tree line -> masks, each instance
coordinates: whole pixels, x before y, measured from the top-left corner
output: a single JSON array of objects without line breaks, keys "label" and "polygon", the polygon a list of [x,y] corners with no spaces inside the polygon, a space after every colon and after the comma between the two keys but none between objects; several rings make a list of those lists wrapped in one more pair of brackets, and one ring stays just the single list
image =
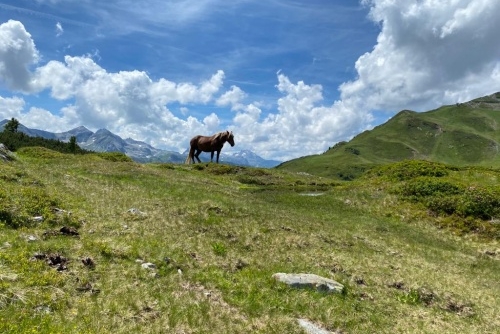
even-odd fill
[{"label": "tree line", "polygon": [[20,124],[18,120],[13,118],[5,124],[2,132],[0,132],[0,143],[3,143],[10,151],[14,152],[23,147],[29,147],[36,146],[43,147],[63,153],[82,154],[95,153],[92,151],[86,150],[79,147],[76,141],[76,136],[71,136],[69,142],[64,142],[54,139],[48,139],[41,137],[32,137],[18,131],[18,128]]}]

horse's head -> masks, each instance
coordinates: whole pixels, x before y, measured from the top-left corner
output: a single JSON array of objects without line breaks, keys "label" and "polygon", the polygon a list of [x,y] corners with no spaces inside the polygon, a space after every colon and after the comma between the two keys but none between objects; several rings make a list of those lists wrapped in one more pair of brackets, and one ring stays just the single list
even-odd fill
[{"label": "horse's head", "polygon": [[216,140],[220,143],[225,143],[226,141],[229,142],[230,145],[233,146],[235,145],[234,140],[234,136],[232,132],[228,131],[222,131],[224,132],[219,132],[219,133],[215,135],[215,140]]},{"label": "horse's head", "polygon": [[234,136],[231,130],[231,133],[230,131],[226,131],[225,136],[226,134],[226,139],[232,147],[235,145],[234,140]]}]

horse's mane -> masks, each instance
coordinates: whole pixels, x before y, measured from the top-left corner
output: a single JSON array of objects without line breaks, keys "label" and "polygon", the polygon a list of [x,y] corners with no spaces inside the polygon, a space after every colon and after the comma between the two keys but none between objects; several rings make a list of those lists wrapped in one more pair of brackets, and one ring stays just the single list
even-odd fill
[{"label": "horse's mane", "polygon": [[225,135],[227,134],[229,138],[230,133],[228,132],[230,131],[223,131],[216,133],[214,136],[215,139],[220,139]]}]

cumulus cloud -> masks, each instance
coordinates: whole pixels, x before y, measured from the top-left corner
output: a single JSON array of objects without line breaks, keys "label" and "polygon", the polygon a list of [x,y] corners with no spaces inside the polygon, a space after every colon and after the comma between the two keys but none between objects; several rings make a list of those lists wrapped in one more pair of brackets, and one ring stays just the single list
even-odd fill
[{"label": "cumulus cloud", "polygon": [[284,73],[278,73],[277,77],[278,81],[277,89],[282,93],[282,97],[278,99],[276,113],[271,113],[261,119],[261,109],[253,103],[242,108],[233,119],[235,126],[234,132],[238,135],[239,142],[248,143],[248,147],[266,158],[272,158],[280,160],[286,160],[308,154],[320,153],[337,141],[353,136],[360,128],[364,129],[373,119],[371,115],[362,110],[358,110],[347,102],[337,101],[331,105],[324,105],[323,86],[315,84],[310,85],[300,81],[294,84]]},{"label": "cumulus cloud", "polygon": [[166,107],[169,103],[192,104],[205,104],[213,100],[223,84],[224,73],[221,69],[209,78],[197,84],[189,83],[176,83],[163,79],[153,81],[145,71],[131,71],[109,72],[100,66],[89,56],[64,56],[64,62],[52,60],[30,72],[28,65],[37,61],[38,53],[30,35],[21,23],[16,21],[10,21],[0,26],[0,79],[8,84],[10,89],[19,89],[26,93],[36,93],[48,90],[52,98],[61,101],[67,101],[68,105],[57,113],[34,107],[27,111],[24,110],[25,103],[23,99],[0,97],[0,117],[8,118],[15,117],[27,126],[32,126],[50,131],[66,131],[78,125],[84,125],[92,129],[106,128],[122,136],[142,140],[170,149],[182,149],[192,133],[205,133],[215,131],[221,125],[217,115],[212,114],[201,120],[188,116],[186,120],[178,118]]},{"label": "cumulus cloud", "polygon": [[21,98],[18,97],[6,98],[0,96],[0,120],[14,118],[19,119],[23,110],[25,105],[25,101]]},{"label": "cumulus cloud", "polygon": [[12,20],[0,25],[0,80],[4,81],[10,89],[17,91],[26,92],[31,91],[30,80],[30,74],[29,67],[37,63],[39,56],[31,36],[20,22]]},{"label": "cumulus cloud", "polygon": [[389,110],[393,111],[405,108],[414,108],[418,110],[425,110],[447,103],[455,103],[477,97],[487,92],[491,93],[499,88],[498,72],[500,48],[497,37],[500,30],[500,21],[497,14],[500,10],[500,2],[493,0],[449,0],[437,1],[433,0],[411,1],[363,0],[364,5],[370,6],[370,18],[382,27],[373,51],[364,54],[357,60],[355,65],[358,76],[355,80],[347,82],[340,87],[342,100],[351,99],[364,108]]},{"label": "cumulus cloud", "polygon": [[26,103],[23,98],[17,97],[5,98],[0,96],[0,120],[15,118],[21,122],[24,125],[31,128],[40,128],[40,125],[43,125],[43,130],[54,132],[63,132],[68,130],[72,126],[71,119],[65,115],[58,116],[42,108],[33,107],[26,111],[25,109]]},{"label": "cumulus cloud", "polygon": [[234,85],[232,85],[230,90],[229,90],[222,95],[217,99],[216,104],[219,106],[227,106],[231,107],[232,110],[238,110],[244,107],[242,103],[242,102],[247,96],[247,94],[238,87]]}]

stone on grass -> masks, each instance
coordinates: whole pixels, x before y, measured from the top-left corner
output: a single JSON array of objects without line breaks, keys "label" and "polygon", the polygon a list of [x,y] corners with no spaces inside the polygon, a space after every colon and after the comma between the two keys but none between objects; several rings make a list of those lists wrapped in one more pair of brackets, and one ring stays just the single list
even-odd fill
[{"label": "stone on grass", "polygon": [[127,209],[127,213],[129,213],[133,215],[145,215],[145,213],[136,208],[132,208],[128,210]]},{"label": "stone on grass", "polygon": [[156,269],[156,265],[152,263],[148,262],[141,264],[142,268],[147,269],[153,270]]},{"label": "stone on grass", "polygon": [[305,319],[298,319],[298,321],[299,325],[303,328],[306,333],[311,334],[333,334],[333,332],[331,332],[320,327]]},{"label": "stone on grass", "polygon": [[322,277],[314,274],[309,274],[301,273],[297,274],[289,273],[277,273],[272,276],[273,278],[292,287],[297,288],[309,288],[316,289],[317,291],[330,293],[331,292],[336,292],[341,293],[345,287],[343,285],[331,279]]},{"label": "stone on grass", "polygon": [[36,236],[32,235],[28,235],[26,238],[27,241],[29,242],[33,242],[38,240],[38,238]]},{"label": "stone on grass", "polygon": [[0,160],[5,161],[10,161],[15,160],[15,156],[14,155],[4,144],[0,143]]}]

